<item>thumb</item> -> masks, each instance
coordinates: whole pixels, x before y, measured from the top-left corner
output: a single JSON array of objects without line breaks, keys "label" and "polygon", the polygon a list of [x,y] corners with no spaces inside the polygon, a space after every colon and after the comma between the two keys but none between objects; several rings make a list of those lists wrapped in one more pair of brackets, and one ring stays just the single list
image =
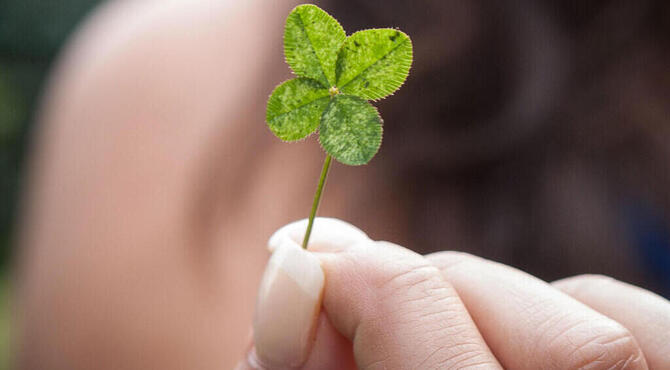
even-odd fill
[{"label": "thumb", "polygon": [[[273,253],[268,263],[259,289],[253,326],[253,346],[243,361],[238,365],[237,369],[303,369],[354,368],[351,343],[337,332],[324,313],[320,313],[325,277],[318,258],[311,253],[301,248],[298,243],[302,239],[307,220],[301,220],[281,228],[270,238],[269,248]],[[316,218],[309,247],[317,245],[322,249],[337,248],[363,240],[369,240],[363,232],[347,223],[334,219]]]}]

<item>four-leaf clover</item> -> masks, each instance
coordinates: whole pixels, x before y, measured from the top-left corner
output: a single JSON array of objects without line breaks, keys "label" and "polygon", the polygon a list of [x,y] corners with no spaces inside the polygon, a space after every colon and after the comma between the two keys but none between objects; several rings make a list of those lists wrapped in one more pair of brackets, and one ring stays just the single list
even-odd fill
[{"label": "four-leaf clover", "polygon": [[412,46],[410,38],[404,33],[395,29],[370,29],[357,32],[347,37],[343,28],[333,17],[314,5],[300,5],[291,12],[286,21],[284,36],[284,50],[287,63],[298,77],[287,81],[277,86],[270,96],[267,107],[266,120],[273,133],[285,142],[303,139],[318,130],[320,144],[327,153],[340,162],[349,165],[361,165],[369,162],[379,149],[382,137],[381,119],[376,109],[367,101],[381,99],[395,92],[406,80],[412,61]]}]

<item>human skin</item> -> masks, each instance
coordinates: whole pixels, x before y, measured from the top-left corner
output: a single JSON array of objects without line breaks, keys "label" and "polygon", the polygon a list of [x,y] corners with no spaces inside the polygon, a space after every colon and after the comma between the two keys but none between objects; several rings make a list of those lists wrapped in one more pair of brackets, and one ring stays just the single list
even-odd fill
[{"label": "human skin", "polygon": [[[46,92],[32,151],[30,184],[23,209],[19,257],[16,365],[21,369],[216,369],[234,367],[247,347],[256,292],[268,254],[264,247],[268,235],[287,221],[305,216],[323,155],[315,143],[304,142],[287,147],[273,139],[262,124],[266,99],[281,63],[281,32],[284,18],[295,2],[261,2],[226,1],[156,0],[112,2],[95,12],[66,48]],[[437,332],[430,338],[447,347],[474,343],[485,365],[544,359],[540,353],[491,344],[502,329],[486,319],[487,305],[467,305],[486,295],[488,287],[442,271],[443,257],[421,257],[399,246],[393,248],[403,269],[427,265],[428,279],[450,304],[444,312],[452,312],[467,331],[453,335]],[[344,289],[347,273],[383,279],[374,241],[368,251],[358,251],[366,264],[350,266],[337,255],[321,255],[326,280],[325,311],[320,317],[316,344],[307,365],[322,369],[317,361],[337,354],[366,365],[375,357],[378,337],[368,335],[371,345],[356,344],[355,337],[347,328],[347,320],[365,321],[365,317],[336,317],[334,307],[359,307],[371,298]],[[575,295],[596,310],[585,310],[607,329],[598,333],[629,338],[620,352],[604,352],[611,363],[632,357],[632,363],[644,368],[640,347],[643,338],[659,338],[654,332],[637,336],[649,326],[596,313],[616,310],[606,303]],[[531,279],[537,290],[514,292],[524,302],[546,293],[556,301],[583,313],[584,308],[556,289]],[[324,201],[324,207],[334,214],[353,214],[351,196],[332,189]],[[378,223],[391,227],[397,221],[392,205],[381,204]],[[374,184],[372,170],[355,172],[357,183]],[[412,290],[401,285],[391,302],[402,302]],[[524,347],[541,334],[522,329]],[[570,359],[560,353],[551,359],[555,368]],[[413,351],[412,361],[421,364],[421,351]],[[634,331],[637,342],[617,321]],[[537,311],[545,306],[538,298]],[[337,180],[347,182],[346,172]],[[430,309],[445,309],[440,303]]]},{"label": "human skin", "polygon": [[[335,219],[317,219],[309,252],[302,253],[317,258],[316,267],[321,266],[325,275],[322,311],[313,347],[301,369],[355,368],[352,363],[363,369],[387,368],[392,369],[510,368],[515,369],[627,369],[665,368],[669,366],[670,303],[657,295],[607,278],[584,275],[549,284],[516,269],[464,253],[450,251],[421,256],[393,243],[374,241],[353,226]],[[293,308],[305,300],[283,301],[284,292],[296,296],[294,283],[285,283],[283,276],[297,276],[306,293],[302,297],[317,296],[315,286],[323,278],[310,272],[310,259],[295,255],[307,222],[303,220],[283,227],[270,239],[269,246],[275,253],[270,264],[286,271],[279,279],[272,274],[266,274],[261,285],[257,307],[268,318],[254,321],[254,345],[237,369],[274,369],[293,368],[304,348],[295,339],[279,346],[268,343],[266,337],[284,333],[285,338],[297,338],[312,319],[312,314],[297,314]],[[277,254],[295,257],[276,259]],[[271,314],[264,311],[266,307],[275,308]],[[312,312],[304,306],[302,312]]]}]

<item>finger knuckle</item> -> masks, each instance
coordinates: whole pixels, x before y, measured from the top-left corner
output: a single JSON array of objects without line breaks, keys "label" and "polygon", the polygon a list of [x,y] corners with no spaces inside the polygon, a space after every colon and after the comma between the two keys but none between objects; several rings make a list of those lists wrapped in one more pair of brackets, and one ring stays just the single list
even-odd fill
[{"label": "finger knuckle", "polygon": [[[348,255],[351,263],[357,266],[356,270],[363,271],[365,284],[369,288],[365,290],[376,308],[385,312],[390,310],[394,313],[405,310],[415,310],[419,311],[423,308],[433,305],[444,307],[446,302],[448,307],[452,307],[451,303],[456,303],[460,302],[452,286],[442,278],[440,271],[424,257],[412,252],[402,255],[388,253],[390,254],[374,259],[373,263],[370,258],[362,258],[357,254]],[[384,242],[372,242],[379,246],[387,247]]]},{"label": "finger knuckle", "polygon": [[581,331],[581,335],[573,336],[566,333],[565,341],[562,341],[561,348],[554,348],[554,360],[562,364],[560,368],[577,369],[642,369],[646,368],[642,352],[633,335],[626,329],[620,325],[613,323],[600,326],[586,322],[570,330],[574,332]]},{"label": "finger knuckle", "polygon": [[400,294],[418,299],[433,295],[435,289],[443,288],[448,284],[441,279],[439,270],[435,267],[427,263],[425,264],[419,264],[408,266],[404,266],[397,269],[391,269],[380,281],[378,287],[380,292],[386,297],[396,296]]}]

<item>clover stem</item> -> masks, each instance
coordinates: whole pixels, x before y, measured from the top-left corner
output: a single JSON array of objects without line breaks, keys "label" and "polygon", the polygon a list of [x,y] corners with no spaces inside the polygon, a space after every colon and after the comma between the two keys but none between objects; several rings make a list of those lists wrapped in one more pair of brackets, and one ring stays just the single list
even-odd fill
[{"label": "clover stem", "polygon": [[323,165],[319,181],[314,198],[312,207],[309,218],[307,227],[303,241],[302,246],[305,250],[307,247],[312,229],[315,216],[317,211],[324,186],[329,169],[332,157],[328,154],[327,154]]}]

